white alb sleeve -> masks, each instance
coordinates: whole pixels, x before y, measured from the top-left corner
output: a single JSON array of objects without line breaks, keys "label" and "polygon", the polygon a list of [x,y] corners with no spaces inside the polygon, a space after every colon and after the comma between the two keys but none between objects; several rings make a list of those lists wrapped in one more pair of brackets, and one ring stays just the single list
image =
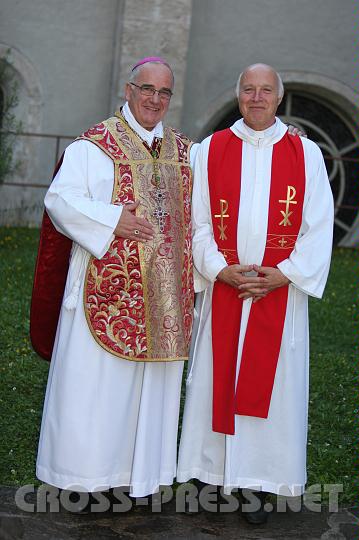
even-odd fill
[{"label": "white alb sleeve", "polygon": [[295,247],[289,258],[278,264],[278,268],[297,288],[309,295],[320,298],[323,294],[330,266],[332,243],[334,213],[333,208],[333,198],[322,153],[317,145],[310,140],[302,139],[305,157],[306,179],[306,192],[303,210],[302,224]]},{"label": "white alb sleeve", "polygon": [[209,283],[214,282],[218,274],[227,264],[223,255],[219,250],[214,238],[212,223],[209,193],[208,182],[208,173],[207,169],[209,145],[211,137],[209,137],[202,142],[197,153],[194,168],[194,183],[192,201],[193,246],[193,252],[194,266],[205,281],[199,282],[196,292],[204,289]]},{"label": "white alb sleeve", "polygon": [[111,204],[111,196],[113,187],[114,169],[112,160],[91,142],[85,141],[75,141],[66,149],[62,165],[50,186],[45,198],[45,207],[56,229],[74,241],[97,258],[101,258],[106,252],[113,237],[113,232],[121,216],[122,206]]}]

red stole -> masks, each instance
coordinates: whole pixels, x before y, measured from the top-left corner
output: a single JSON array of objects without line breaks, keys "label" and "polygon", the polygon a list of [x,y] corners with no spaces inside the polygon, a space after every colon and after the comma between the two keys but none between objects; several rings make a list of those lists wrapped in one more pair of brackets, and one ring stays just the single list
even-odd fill
[{"label": "red stole", "polygon": [[[234,414],[267,418],[281,344],[288,297],[288,286],[278,288],[256,303],[252,304],[245,336],[238,379],[236,384],[236,366],[243,300],[238,298],[239,290],[217,280],[214,285],[212,303],[213,388],[213,431],[234,435]],[[273,147],[267,238],[262,266],[276,267],[278,263],[289,257],[294,247],[301,225],[305,186],[305,170],[303,148],[299,137],[294,137],[287,134]],[[224,255],[228,264],[239,264],[237,252],[237,225],[240,202],[242,155],[242,141],[229,129],[214,134],[211,140],[208,161],[208,173],[213,229],[218,248]]]}]

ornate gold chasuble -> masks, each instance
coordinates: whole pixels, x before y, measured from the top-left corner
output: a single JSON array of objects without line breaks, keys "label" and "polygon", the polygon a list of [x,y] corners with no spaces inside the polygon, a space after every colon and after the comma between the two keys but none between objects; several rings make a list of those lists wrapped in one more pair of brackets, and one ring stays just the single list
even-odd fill
[{"label": "ornate gold chasuble", "polygon": [[[119,237],[114,238],[107,252],[101,259],[91,258],[88,265],[84,288],[84,309],[89,328],[98,344],[112,354],[128,360],[141,361],[168,361],[188,359],[188,355],[193,319],[193,277],[192,270],[190,209],[192,178],[189,160],[190,140],[166,126],[159,155],[156,159],[137,135],[119,114],[86,131],[80,138],[93,142],[114,161],[114,185],[111,204],[125,204],[140,200],[136,213],[147,218],[154,226],[155,232],[153,240],[143,243]],[[163,217],[158,219],[158,196],[161,192],[161,206]]]}]

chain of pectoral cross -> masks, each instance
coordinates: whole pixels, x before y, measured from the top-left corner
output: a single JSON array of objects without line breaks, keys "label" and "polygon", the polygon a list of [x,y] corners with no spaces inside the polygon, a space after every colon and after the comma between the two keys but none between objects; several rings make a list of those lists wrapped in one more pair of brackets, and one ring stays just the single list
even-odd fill
[{"label": "chain of pectoral cross", "polygon": [[[155,196],[156,207],[152,215],[157,220],[159,228],[160,233],[163,233],[165,228],[165,218],[170,214],[163,209],[163,203],[165,199],[165,195],[160,189],[160,180],[159,167],[157,161],[159,152],[157,150],[149,148],[147,144],[144,145],[150,150],[153,161],[153,165],[154,183],[156,191]],[[138,135],[128,123],[123,114],[121,109],[121,118],[129,128],[138,136]]]},{"label": "chain of pectoral cross", "polygon": [[151,152],[153,159],[153,167],[155,187],[156,191],[155,196],[156,207],[153,213],[153,217],[157,219],[158,224],[160,233],[163,233],[165,229],[165,218],[170,215],[163,207],[163,202],[164,204],[165,197],[164,193],[160,190],[160,180],[161,180],[159,172],[159,167],[157,161],[158,156],[156,150]]}]

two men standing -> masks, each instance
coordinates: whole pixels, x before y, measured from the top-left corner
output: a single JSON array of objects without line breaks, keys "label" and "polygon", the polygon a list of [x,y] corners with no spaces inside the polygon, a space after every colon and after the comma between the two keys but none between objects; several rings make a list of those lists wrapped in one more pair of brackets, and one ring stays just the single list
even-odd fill
[{"label": "two men standing", "polygon": [[[44,409],[37,466],[38,478],[63,489],[76,485],[86,492],[124,485],[129,487],[132,496],[143,496],[156,492],[160,484],[171,484],[175,475],[177,428],[183,360],[187,357],[192,321],[192,278],[190,225],[191,163],[197,150],[186,138],[161,124],[173,90],[173,73],[161,58],[149,58],[136,65],[126,89],[127,102],[118,116],[96,126],[66,150],[63,164],[46,197],[45,206],[57,230],[74,240],[74,245],[54,348]],[[239,80],[239,102],[243,120],[202,142],[196,162],[193,196],[193,258],[202,292],[197,299],[200,316],[188,386],[176,479],[182,482],[194,478],[230,489],[237,486],[295,495],[304,489],[308,386],[308,340],[307,295],[321,297],[329,268],[333,214],[331,193],[320,150],[313,142],[287,135],[287,127],[274,117],[284,91],[279,77],[271,67],[259,64],[246,69]]]}]

